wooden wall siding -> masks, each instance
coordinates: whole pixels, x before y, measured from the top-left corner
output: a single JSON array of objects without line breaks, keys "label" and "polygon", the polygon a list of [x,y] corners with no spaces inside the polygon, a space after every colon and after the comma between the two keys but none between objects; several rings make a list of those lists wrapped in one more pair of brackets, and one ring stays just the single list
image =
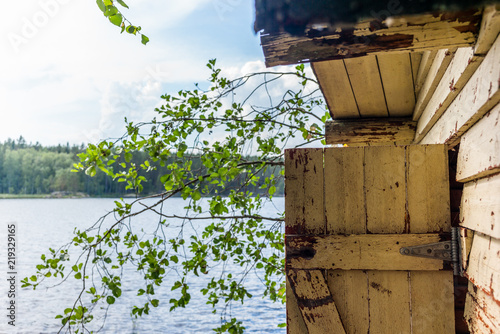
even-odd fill
[{"label": "wooden wall siding", "polygon": [[417,98],[426,78],[431,67],[437,54],[438,50],[423,51],[416,78],[415,83],[415,94]]},{"label": "wooden wall siding", "polygon": [[266,61],[266,66],[286,65],[304,62],[313,62],[336,59],[356,57],[387,52],[402,51],[420,51],[456,47],[471,46],[475,43],[481,19],[481,10],[471,10],[466,12],[452,13],[427,14],[403,17],[396,17],[386,22],[381,22],[374,20],[367,20],[359,23],[353,28],[343,30],[339,28],[330,35],[312,38],[306,37],[294,37],[286,33],[261,35],[261,41]]},{"label": "wooden wall siding", "polygon": [[378,119],[363,119],[335,121],[328,121],[325,126],[325,131],[326,143],[330,145],[341,144],[347,144],[350,146],[365,146],[388,145],[392,144],[399,145],[407,145],[411,144],[414,138],[416,129],[416,123],[407,118],[380,118]]},{"label": "wooden wall siding", "polygon": [[486,6],[483,12],[483,17],[481,23],[480,30],[477,42],[475,46],[475,54],[480,55],[486,55],[491,46],[492,46],[500,31],[500,4]]},{"label": "wooden wall siding", "polygon": [[[430,158],[438,152],[426,146],[404,147],[368,147],[324,148],[324,172],[318,172],[319,163],[313,162],[307,149],[287,150],[285,163],[287,243],[291,241],[290,236],[297,231],[302,231],[314,238],[322,238],[326,235],[370,233],[366,237],[378,234],[411,233],[429,233],[450,230],[448,185],[447,162],[446,146],[436,147],[442,153],[439,158]],[[346,333],[384,333],[390,328],[391,332],[411,333],[454,333],[453,280],[451,271],[431,271],[426,273],[421,271],[338,270],[323,272],[343,326]],[[316,194],[314,201],[324,203],[323,219],[324,233],[319,232],[318,218],[313,218],[311,231],[304,227],[309,218],[301,213],[312,200],[304,200],[311,191],[306,189],[298,190],[290,189],[297,186],[308,188],[311,184]],[[420,170],[443,174],[440,179],[446,185],[435,187],[437,193],[430,193],[421,189],[433,189],[432,185],[422,186],[415,191],[407,191],[406,184],[414,184],[439,181],[426,179]],[[298,305],[287,305],[287,316],[289,321],[301,322],[290,318],[304,316],[306,302],[298,300]],[[315,174],[317,179],[324,177],[324,188],[318,189],[317,182],[296,182],[297,170]],[[435,202],[441,207],[437,210],[421,204],[425,201],[429,202],[429,196],[441,199]],[[300,213],[289,213],[290,208],[294,208]],[[440,212],[434,217],[427,216],[433,212]],[[317,150],[314,159],[319,160]],[[424,218],[419,218],[422,209]],[[312,299],[319,300],[313,293]],[[295,312],[302,309],[301,315]],[[287,271],[292,267],[287,264]],[[289,298],[287,304],[294,299]]]},{"label": "wooden wall siding", "polygon": [[462,90],[439,119],[420,142],[422,144],[445,143],[452,145],[457,144],[461,135],[477,121],[487,112],[493,108],[500,100],[500,58],[500,38],[498,38],[478,68]]},{"label": "wooden wall siding", "polygon": [[460,216],[460,225],[462,226],[494,237],[500,240],[500,174],[465,183],[464,187]]},{"label": "wooden wall siding", "polygon": [[497,308],[489,310],[492,314],[497,314],[500,318],[500,289],[498,288],[500,285],[500,240],[480,233],[476,233],[473,239],[471,251],[469,257],[469,264],[466,275],[470,282],[473,283],[476,288],[481,290],[491,297],[497,304]]},{"label": "wooden wall siding", "polygon": [[421,87],[419,90],[419,92],[413,115],[413,120],[417,121],[422,113],[424,109],[431,97],[433,92],[439,83],[454,55],[455,49],[442,49],[436,51],[434,58],[426,74]]},{"label": "wooden wall siding", "polygon": [[416,109],[414,118],[421,114],[418,118],[418,123],[415,141],[417,143],[422,139],[429,130],[436,122],[463,88],[482,61],[484,57],[474,55],[474,51],[471,46],[466,48],[459,48],[455,53],[438,84],[427,96],[433,96],[424,104],[420,105],[420,109]]},{"label": "wooden wall siding", "polygon": [[402,54],[388,54],[312,63],[313,69],[325,97],[333,119],[363,118],[370,117],[400,117],[411,116],[415,105],[414,75],[418,70],[421,54],[400,53]]},{"label": "wooden wall siding", "polygon": [[483,291],[477,288],[470,282],[466,300],[464,317],[469,326],[470,331],[473,333],[480,333],[495,334],[500,332],[500,314],[491,313],[491,310],[498,307],[497,303],[487,294]]},{"label": "wooden wall siding", "polygon": [[457,165],[457,181],[464,182],[483,177],[500,172],[500,104],[498,104],[462,136],[461,139]]}]

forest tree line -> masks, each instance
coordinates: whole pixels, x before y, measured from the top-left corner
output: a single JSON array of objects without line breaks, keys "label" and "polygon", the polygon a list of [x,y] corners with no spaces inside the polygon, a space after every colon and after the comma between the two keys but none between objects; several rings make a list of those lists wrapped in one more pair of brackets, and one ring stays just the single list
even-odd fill
[{"label": "forest tree line", "polygon": [[[72,172],[73,164],[79,162],[78,154],[85,151],[85,145],[71,145],[43,146],[38,143],[27,143],[22,136],[16,140],[9,139],[0,144],[0,194],[29,195],[39,195],[50,194],[54,192],[82,193],[92,196],[102,197],[122,196],[134,193],[134,190],[125,190],[126,184],[122,182],[118,182],[99,170],[93,178],[82,172]],[[151,165],[155,167],[148,172],[144,172],[147,182],[143,183],[143,194],[161,193],[165,188],[160,180],[163,175],[169,173],[167,167],[151,162]],[[139,164],[147,158],[147,152],[135,152],[132,157],[132,162]],[[284,192],[284,183],[282,179],[277,181],[275,196],[282,196]],[[202,168],[200,156],[195,155],[190,157],[193,162],[193,168]],[[255,194],[265,195],[264,191],[250,185],[246,185],[245,189]],[[273,173],[269,170],[257,176],[264,177]],[[233,188],[238,188],[241,186],[236,180]],[[167,163],[173,162],[176,157],[172,157]]]}]

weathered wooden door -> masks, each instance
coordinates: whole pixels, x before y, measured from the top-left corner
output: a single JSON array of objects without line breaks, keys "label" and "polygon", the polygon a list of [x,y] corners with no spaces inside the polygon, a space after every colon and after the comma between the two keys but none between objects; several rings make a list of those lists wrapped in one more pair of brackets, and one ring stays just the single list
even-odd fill
[{"label": "weathered wooden door", "polygon": [[453,274],[441,260],[405,256],[398,253],[401,247],[439,242],[443,232],[451,231],[449,202],[447,147],[440,145],[414,145],[410,146],[384,146],[286,150],[285,169],[286,190],[285,211],[286,223],[287,323],[288,333],[450,333],[454,333]]}]

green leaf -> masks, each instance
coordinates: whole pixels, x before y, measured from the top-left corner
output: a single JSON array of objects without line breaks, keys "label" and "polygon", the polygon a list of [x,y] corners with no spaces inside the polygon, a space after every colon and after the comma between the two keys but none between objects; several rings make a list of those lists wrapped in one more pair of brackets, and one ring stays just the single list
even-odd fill
[{"label": "green leaf", "polygon": [[101,11],[104,13],[106,9],[106,7],[103,1],[104,0],[96,0],[96,2]]},{"label": "green leaf", "polygon": [[129,8],[127,4],[123,1],[121,0],[117,0],[118,3],[122,6],[128,9]]},{"label": "green leaf", "polygon": [[104,4],[107,6],[109,6],[113,5],[113,4],[112,0],[104,0]]},{"label": "green leaf", "polygon": [[155,299],[151,300],[151,304],[155,307],[158,307],[159,303],[159,300]]},{"label": "green leaf", "polygon": [[141,43],[145,45],[149,42],[149,38],[146,35],[142,34],[141,35]]},{"label": "green leaf", "polygon": [[115,302],[115,298],[113,296],[109,296],[106,298],[106,302],[111,305],[112,304],[116,303]]},{"label": "green leaf", "polygon": [[193,200],[197,201],[201,199],[201,193],[197,190],[196,190],[192,192],[191,196]]},{"label": "green leaf", "polygon": [[122,22],[123,19],[121,14],[118,13],[118,14],[110,16],[108,18],[111,23],[117,26],[120,26]]}]

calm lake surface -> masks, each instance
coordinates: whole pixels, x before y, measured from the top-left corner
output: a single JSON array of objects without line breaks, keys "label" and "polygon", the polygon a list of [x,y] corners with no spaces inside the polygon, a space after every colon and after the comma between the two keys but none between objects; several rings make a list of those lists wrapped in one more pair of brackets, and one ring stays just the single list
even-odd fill
[{"label": "calm lake surface", "polygon": [[[55,315],[61,314],[64,309],[73,303],[79,291],[73,278],[61,285],[50,289],[41,288],[36,290],[20,288],[20,280],[35,273],[35,266],[41,262],[40,255],[48,252],[49,247],[56,249],[72,239],[75,225],[82,230],[90,226],[113,206],[114,199],[9,199],[0,201],[0,297],[1,308],[0,333],[56,333],[59,329],[61,319],[54,319]],[[189,278],[190,290],[192,298],[187,309],[179,309],[169,313],[170,304],[168,302],[172,295],[169,283],[179,279],[175,275],[156,290],[156,298],[160,300],[160,305],[142,318],[134,319],[129,315],[133,305],[139,305],[139,299],[135,296],[138,282],[142,283],[141,275],[130,269],[124,273],[122,284],[123,294],[109,310],[102,333],[215,333],[210,329],[220,326],[220,314],[212,314],[212,308],[205,304],[205,300],[197,290],[206,284],[206,276],[198,279],[194,276]],[[285,329],[277,328],[277,324],[285,322],[285,306],[261,298],[262,284],[258,276],[252,273],[246,277],[247,286],[254,297],[246,301],[244,305],[235,303],[230,310],[231,316],[239,318],[247,329],[246,333],[286,333]],[[7,225],[13,222],[17,224],[16,239],[16,268],[17,274],[15,327],[8,325],[7,310],[9,301],[8,294],[9,289],[7,259]],[[276,198],[264,208],[263,215],[274,215],[277,210],[282,211],[284,206],[284,198]],[[173,199],[170,205],[164,207],[164,213],[182,214],[184,203],[181,199]],[[140,222],[145,228],[156,225],[158,218],[151,215],[142,217]],[[56,279],[49,282],[56,283]],[[68,263],[66,267],[73,265]]]}]

